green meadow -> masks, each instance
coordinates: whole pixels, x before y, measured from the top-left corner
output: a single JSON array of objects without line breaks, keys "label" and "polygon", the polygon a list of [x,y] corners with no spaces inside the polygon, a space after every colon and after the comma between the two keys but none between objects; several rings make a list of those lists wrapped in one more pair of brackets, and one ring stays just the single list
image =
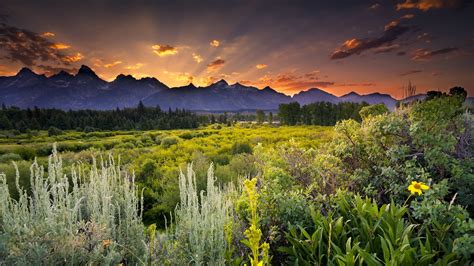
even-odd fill
[{"label": "green meadow", "polygon": [[382,105],[364,106],[359,113],[360,119],[341,120],[334,126],[297,125],[291,126],[274,123],[236,122],[202,125],[195,129],[111,131],[29,130],[24,133],[7,129],[0,133],[0,256],[0,264],[143,265],[438,265],[466,265],[472,262],[474,246],[473,196],[474,172],[473,116],[462,106],[463,98],[457,95],[444,95],[400,107],[391,113]]}]

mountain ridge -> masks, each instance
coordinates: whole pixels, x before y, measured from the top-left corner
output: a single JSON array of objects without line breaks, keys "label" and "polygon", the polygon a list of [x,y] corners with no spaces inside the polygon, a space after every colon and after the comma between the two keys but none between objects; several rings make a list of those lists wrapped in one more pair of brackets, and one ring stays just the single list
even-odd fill
[{"label": "mountain ridge", "polygon": [[100,110],[131,107],[135,107],[140,100],[147,106],[159,106],[163,109],[176,108],[200,111],[210,111],[225,110],[229,111],[258,109],[269,110],[277,110],[279,104],[296,101],[303,105],[315,102],[328,102],[335,103],[347,101],[356,102],[383,103],[392,110],[395,106],[397,101],[388,94],[375,93],[364,95],[360,95],[354,92],[339,97],[318,88],[311,88],[291,96],[279,92],[268,86],[262,89],[251,86],[246,86],[239,83],[230,84],[223,79],[204,87],[198,87],[191,83],[180,87],[170,87],[153,77],[146,77],[137,79],[131,75],[120,74],[113,80],[109,82],[102,79],[88,66],[82,65],[75,75],[62,70],[56,74],[48,77],[34,73],[31,69],[24,67],[14,76],[0,77],[0,103],[21,108],[41,107],[45,108],[74,109],[96,109]]}]

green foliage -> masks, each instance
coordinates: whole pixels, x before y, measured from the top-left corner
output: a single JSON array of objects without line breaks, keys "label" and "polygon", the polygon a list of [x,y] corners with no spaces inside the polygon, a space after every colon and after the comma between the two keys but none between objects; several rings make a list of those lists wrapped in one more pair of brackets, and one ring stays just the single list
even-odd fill
[{"label": "green foliage", "polygon": [[278,115],[280,119],[280,122],[285,125],[296,125],[298,122],[300,118],[300,104],[297,102],[291,102],[293,103],[285,104],[280,104],[279,107]]},{"label": "green foliage", "polygon": [[138,129],[138,130],[161,129],[192,128],[197,128],[200,124],[204,124],[208,123],[208,117],[203,115],[197,115],[188,111],[183,110],[179,110],[164,112],[159,107],[155,108],[149,108],[142,105],[136,108],[130,108],[111,110],[74,110],[66,111],[55,109],[42,109],[36,108],[23,110],[16,107],[12,107],[0,109],[0,130],[16,129],[24,133],[28,129],[41,129],[45,130],[53,127],[64,130],[84,129],[85,133],[99,130],[115,130],[119,129],[126,130]]},{"label": "green foliage", "polygon": [[265,120],[265,114],[263,110],[256,110],[256,120],[257,124],[262,124]]},{"label": "green foliage", "polygon": [[371,105],[362,107],[359,113],[362,119],[366,119],[370,116],[382,115],[390,112],[390,110],[383,104],[373,104],[375,105]]},{"label": "green foliage", "polygon": [[260,243],[262,235],[262,232],[259,227],[260,219],[258,214],[259,196],[256,186],[257,181],[256,177],[250,180],[248,179],[244,181],[244,191],[245,199],[248,205],[248,209],[249,215],[247,218],[249,223],[249,228],[246,229],[244,233],[246,239],[241,241],[251,250],[251,255],[249,255],[250,262],[252,266],[267,265],[270,263],[269,251],[270,247],[268,243],[264,242]]},{"label": "green foliage", "polygon": [[406,221],[405,216],[408,208],[397,206],[394,202],[378,207],[377,202],[358,196],[344,195],[341,191],[332,202],[332,207],[324,214],[319,210],[312,208],[313,227],[307,229],[300,227],[292,226],[286,236],[290,246],[279,249],[288,254],[290,263],[301,265],[358,265],[362,264],[375,265],[424,265],[454,263],[459,262],[454,253],[440,251],[432,248],[427,235],[417,234],[416,225]]},{"label": "green foliage", "polygon": [[339,121],[345,119],[352,119],[360,121],[361,119],[359,112],[363,107],[368,105],[365,103],[361,103],[343,102],[335,104],[327,102],[317,102],[300,107],[299,103],[293,102],[295,103],[284,104],[280,104],[278,116],[280,117],[280,122],[285,125],[294,125],[298,124],[313,125],[334,125]]},{"label": "green foliage", "polygon": [[376,198],[381,202],[388,203],[392,199],[399,203],[403,202],[406,197],[406,184],[414,180],[426,182],[431,179],[433,183],[437,183],[444,179],[450,178],[450,194],[458,193],[458,200],[468,207],[471,212],[474,205],[467,199],[473,196],[472,186],[468,185],[473,181],[473,165],[472,120],[462,112],[460,98],[451,96],[444,96],[416,104],[389,114],[368,117],[361,123],[351,120],[339,122],[335,127],[336,135],[328,150],[327,155],[337,159],[335,167],[332,171],[338,173],[340,179],[349,180],[348,186]]},{"label": "green foliage", "polygon": [[179,140],[177,140],[179,139],[173,136],[169,136],[171,137],[166,137],[161,140],[161,144],[164,148],[168,148],[173,145],[177,144]]},{"label": "green foliage", "polygon": [[232,145],[231,149],[231,153],[235,155],[245,153],[252,153],[252,148],[249,143],[243,142],[236,142]]},{"label": "green foliage", "polygon": [[57,136],[63,134],[62,130],[59,129],[55,127],[50,127],[48,130],[48,136]]}]

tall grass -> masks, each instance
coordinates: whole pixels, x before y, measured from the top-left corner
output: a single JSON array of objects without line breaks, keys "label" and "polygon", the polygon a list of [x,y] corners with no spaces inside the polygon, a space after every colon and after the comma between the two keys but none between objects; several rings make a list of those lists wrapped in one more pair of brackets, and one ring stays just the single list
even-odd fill
[{"label": "tall grass", "polygon": [[16,177],[16,186],[19,196],[17,201],[10,196],[5,174],[0,174],[0,263],[13,264],[47,265],[56,264],[84,264],[141,263],[146,256],[144,228],[141,222],[140,204],[134,182],[134,177],[123,173],[111,156],[98,162],[94,159],[90,167],[79,165],[73,166],[70,175],[63,173],[62,161],[54,147],[46,170],[35,161],[30,168],[31,193],[20,187],[18,171]]}]

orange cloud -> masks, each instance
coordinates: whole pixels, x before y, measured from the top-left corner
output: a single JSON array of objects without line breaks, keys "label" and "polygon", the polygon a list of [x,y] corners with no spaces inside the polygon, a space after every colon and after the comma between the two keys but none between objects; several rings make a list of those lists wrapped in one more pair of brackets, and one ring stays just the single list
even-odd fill
[{"label": "orange cloud", "polygon": [[212,76],[207,76],[209,77],[204,77],[199,79],[199,83],[204,86],[208,86],[212,84],[217,81],[217,78]]},{"label": "orange cloud", "polygon": [[50,32],[45,32],[41,34],[43,37],[53,37],[56,35],[54,33]]},{"label": "orange cloud", "polygon": [[200,63],[203,61],[203,58],[199,55],[195,53],[193,53],[192,56],[195,62]]},{"label": "orange cloud", "polygon": [[406,0],[405,2],[397,4],[396,10],[407,9],[416,9],[424,11],[427,11],[431,9],[452,8],[458,8],[463,6],[467,4],[469,1],[463,0]]},{"label": "orange cloud", "polygon": [[67,49],[71,47],[72,46],[62,43],[56,43],[52,45],[51,48],[59,50]]},{"label": "orange cloud", "polygon": [[316,75],[320,72],[318,71],[307,72],[309,73],[298,74],[293,72],[276,74],[276,76],[265,75],[261,77],[256,81],[244,80],[239,82],[246,85],[250,85],[262,88],[266,86],[269,86],[278,90],[291,93],[300,91],[304,89],[315,88],[324,88],[329,87],[335,85],[335,82],[329,81],[320,81]]},{"label": "orange cloud", "polygon": [[412,55],[411,59],[417,61],[424,60],[428,60],[432,58],[434,56],[445,54],[447,54],[458,51],[460,49],[456,48],[444,48],[436,50],[433,51],[425,49],[418,49],[413,52]]},{"label": "orange cloud", "polygon": [[121,62],[123,61],[114,61],[114,62],[106,64],[104,64],[105,69],[106,68],[110,68],[116,66],[123,63]]},{"label": "orange cloud", "polygon": [[263,69],[267,67],[267,65],[265,64],[257,64],[255,67],[258,69]]},{"label": "orange cloud", "polygon": [[71,63],[76,62],[84,58],[84,57],[81,53],[77,53],[74,55],[68,55],[63,57],[63,61],[66,62]]},{"label": "orange cloud", "polygon": [[145,65],[142,63],[137,63],[134,65],[130,65],[125,67],[125,69],[131,70],[135,70],[139,69],[143,66]]},{"label": "orange cloud", "polygon": [[181,83],[192,83],[194,79],[194,76],[187,72],[170,72],[165,70],[163,73],[169,76],[175,81]]},{"label": "orange cloud", "polygon": [[208,72],[211,72],[219,69],[225,65],[226,61],[220,58],[217,58],[217,59],[207,65],[207,68]]},{"label": "orange cloud", "polygon": [[157,55],[161,57],[170,55],[174,55],[178,53],[178,52],[177,48],[169,45],[158,45],[158,44],[152,46],[153,52]]},{"label": "orange cloud", "polygon": [[211,46],[215,47],[219,47],[220,45],[220,41],[216,40],[212,40],[210,43]]}]

